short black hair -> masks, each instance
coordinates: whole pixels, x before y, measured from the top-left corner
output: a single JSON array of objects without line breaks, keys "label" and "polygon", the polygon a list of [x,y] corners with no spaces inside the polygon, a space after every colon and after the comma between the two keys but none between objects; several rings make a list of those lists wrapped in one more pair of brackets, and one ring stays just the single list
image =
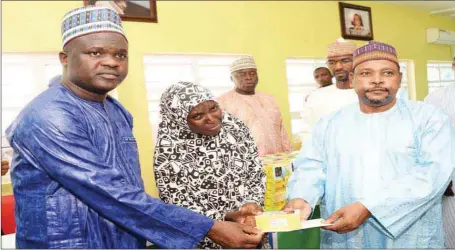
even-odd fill
[{"label": "short black hair", "polygon": [[317,71],[323,69],[327,70],[327,72],[331,75],[332,75],[331,71],[326,67],[320,67],[316,68],[313,72],[313,74]]}]

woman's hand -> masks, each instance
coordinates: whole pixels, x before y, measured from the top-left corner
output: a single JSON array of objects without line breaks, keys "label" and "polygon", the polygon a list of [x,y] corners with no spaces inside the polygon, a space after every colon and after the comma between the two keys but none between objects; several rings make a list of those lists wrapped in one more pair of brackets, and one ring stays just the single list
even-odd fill
[{"label": "woman's hand", "polygon": [[228,221],[232,221],[250,226],[254,227],[256,226],[255,215],[259,215],[263,212],[263,208],[257,204],[255,203],[247,203],[240,207],[238,211],[230,212],[226,213],[225,220]]}]

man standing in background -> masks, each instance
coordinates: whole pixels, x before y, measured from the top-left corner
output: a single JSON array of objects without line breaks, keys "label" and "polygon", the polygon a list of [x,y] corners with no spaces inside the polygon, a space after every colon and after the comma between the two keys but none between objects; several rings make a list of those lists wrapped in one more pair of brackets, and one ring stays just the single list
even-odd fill
[{"label": "man standing in background", "polygon": [[[446,238],[445,245],[446,248],[455,248],[455,194],[454,196],[455,189],[453,185],[453,181],[455,178],[453,177],[451,182],[446,190],[444,194],[443,201],[443,221],[445,237]],[[455,83],[435,91],[431,93],[425,98],[425,102],[431,104],[435,106],[443,109],[451,118],[452,125],[455,127]],[[455,73],[455,57],[453,59],[452,68]]]},{"label": "man standing in background", "polygon": [[243,56],[232,63],[230,67],[231,75],[231,79],[235,85],[234,90],[227,92],[219,97],[218,101],[222,109],[241,119],[251,131],[254,139],[258,148],[259,156],[264,156],[264,155],[290,151],[291,147],[288,134],[283,125],[282,116],[278,104],[273,96],[260,92],[256,91],[259,79],[256,65],[253,56]]},{"label": "man standing in background", "polygon": [[318,85],[318,89],[319,88],[327,87],[333,84],[332,81],[333,76],[328,68],[324,67],[318,67],[320,68],[316,68],[313,73],[314,78]]},{"label": "man standing in background", "polygon": [[[330,86],[333,84],[332,81],[333,76],[328,68],[324,67],[318,67],[320,68],[316,68],[313,73],[314,79],[316,82],[318,86],[316,90],[324,87]],[[308,98],[314,90],[308,94],[305,98],[305,102],[309,101],[308,100]]]},{"label": "man standing in background", "polygon": [[327,47],[327,65],[331,72],[336,77],[336,84],[313,91],[307,98],[304,110],[302,111],[301,116],[304,120],[306,128],[302,135],[302,143],[303,145],[311,134],[313,128],[320,118],[340,109],[341,108],[352,103],[358,102],[358,98],[355,92],[352,88],[349,74],[352,70],[353,60],[353,53],[356,48],[356,44],[339,39]]}]

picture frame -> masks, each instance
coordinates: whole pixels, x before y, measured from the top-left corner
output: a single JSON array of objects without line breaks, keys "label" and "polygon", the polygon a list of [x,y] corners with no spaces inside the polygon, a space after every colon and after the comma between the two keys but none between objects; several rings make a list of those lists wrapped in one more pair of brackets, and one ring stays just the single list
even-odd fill
[{"label": "picture frame", "polygon": [[126,21],[145,22],[157,23],[158,21],[157,15],[156,0],[144,0],[140,1],[124,0],[84,0],[84,6],[91,5],[112,7],[120,16],[122,21]]},{"label": "picture frame", "polygon": [[342,37],[346,39],[361,40],[368,41],[373,40],[373,29],[371,8],[369,7],[362,6],[350,4],[339,2],[340,23],[341,29]]}]

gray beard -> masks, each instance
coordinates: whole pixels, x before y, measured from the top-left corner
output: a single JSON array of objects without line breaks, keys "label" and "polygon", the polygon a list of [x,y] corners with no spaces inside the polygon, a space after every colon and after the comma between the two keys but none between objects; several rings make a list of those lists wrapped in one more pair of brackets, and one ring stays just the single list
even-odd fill
[{"label": "gray beard", "polygon": [[369,106],[378,107],[386,105],[392,102],[393,100],[393,96],[389,94],[383,99],[379,100],[375,100],[369,99],[365,94],[362,99],[364,103]]}]

